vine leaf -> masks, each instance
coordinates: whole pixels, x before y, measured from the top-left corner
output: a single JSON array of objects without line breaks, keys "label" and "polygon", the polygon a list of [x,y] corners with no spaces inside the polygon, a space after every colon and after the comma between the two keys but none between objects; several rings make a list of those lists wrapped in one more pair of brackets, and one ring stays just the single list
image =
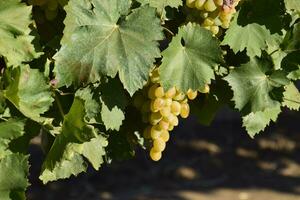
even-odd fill
[{"label": "vine leaf", "polygon": [[268,126],[271,121],[275,122],[277,119],[281,111],[279,102],[272,108],[268,108],[263,111],[259,111],[254,113],[253,112],[243,117],[243,125],[246,129],[250,137],[254,138],[255,135],[264,130],[266,126]]},{"label": "vine leaf", "polygon": [[294,51],[286,56],[282,61],[281,66],[283,69],[289,73],[287,77],[292,80],[296,80],[300,79],[300,51]]},{"label": "vine leaf", "polygon": [[300,12],[300,2],[297,0],[283,0],[285,1],[285,5],[287,10],[294,10]]},{"label": "vine leaf", "polygon": [[166,11],[165,9],[166,7],[177,8],[180,6],[182,6],[182,1],[180,0],[136,0],[139,2],[143,5],[148,4],[152,7],[156,8],[158,13],[160,14],[162,19],[166,19]]},{"label": "vine leaf", "polygon": [[0,1],[0,54],[6,58],[8,66],[18,66],[23,62],[27,62],[33,60],[31,59],[37,58],[40,54],[36,52],[32,42],[34,38],[33,36],[30,36],[30,31],[29,25],[34,22],[31,19],[31,10],[32,8],[23,3],[20,2],[20,0],[7,0],[3,1]]},{"label": "vine leaf", "polygon": [[[42,173],[39,178],[45,183],[59,179],[68,177],[72,175],[76,175],[86,170],[87,166],[82,156],[82,155],[89,159],[94,166],[98,169],[100,164],[103,162],[102,156],[105,154],[104,148],[107,144],[106,139],[102,136],[96,134],[96,130],[92,126],[87,124],[84,120],[85,114],[85,105],[83,100],[77,97],[76,96],[73,104],[68,114],[64,118],[64,120],[61,133],[56,137],[54,142],[44,162],[43,167]],[[94,155],[90,150],[92,148],[99,148],[97,152],[100,154]],[[98,145],[95,147],[89,147],[89,146]],[[96,141],[92,140],[95,139]]]},{"label": "vine leaf", "polygon": [[[265,111],[265,109],[275,107],[278,103],[278,101],[272,99],[270,94],[274,88],[280,87],[288,84],[290,81],[286,78],[286,74],[281,71],[271,71],[272,67],[268,61],[261,59],[256,58],[252,58],[249,62],[243,65],[232,70],[228,76],[224,78],[228,83],[231,87],[233,91],[233,100],[235,103],[235,107],[241,111],[244,109],[249,108],[251,112]],[[269,75],[266,73],[272,73]]]},{"label": "vine leaf", "polygon": [[102,75],[114,77],[118,74],[125,88],[132,95],[136,91],[144,86],[149,77],[149,73],[151,69],[156,57],[160,57],[160,52],[158,46],[158,40],[163,39],[162,28],[160,25],[160,21],[156,16],[155,9],[148,6],[145,6],[135,9],[128,15],[131,1],[127,0],[101,0],[81,1],[71,0],[66,7],[67,16],[65,22],[66,28],[60,51],[55,56],[56,63],[55,72],[60,86],[64,85],[69,86],[73,83],[78,84],[99,81]]},{"label": "vine leaf", "polygon": [[24,120],[16,119],[12,119],[12,118],[7,121],[1,122],[0,125],[0,138],[3,139],[12,140],[22,136],[25,133],[24,130],[25,123]]},{"label": "vine leaf", "polygon": [[10,102],[14,104],[17,109],[27,117],[35,121],[40,121],[43,119],[39,116],[47,111],[48,111],[54,100],[51,96],[50,85],[46,83],[45,77],[43,75],[38,69],[31,69],[27,66],[17,67],[10,71],[10,76],[9,85],[6,89],[4,95]]},{"label": "vine leaf", "polygon": [[267,47],[266,40],[269,40],[271,36],[270,32],[264,27],[266,26],[262,26],[256,23],[248,24],[244,26],[240,25],[237,21],[238,17],[237,15],[232,22],[229,28],[226,32],[226,34],[223,41],[222,40],[222,45],[229,45],[230,48],[236,53],[244,51],[246,48],[247,55],[251,57],[260,56],[261,56],[261,51],[266,49]]},{"label": "vine leaf", "polygon": [[99,103],[95,98],[92,87],[85,87],[87,88],[80,89],[76,92],[75,96],[83,100],[84,100],[84,105],[86,114],[85,115],[85,120],[89,122],[93,122],[98,121],[101,110]]},{"label": "vine leaf", "polygon": [[101,85],[99,89],[101,93],[100,99],[101,105],[101,117],[102,121],[106,128],[106,130],[119,130],[125,118],[125,108],[128,102],[127,99],[125,92],[122,87],[121,83],[116,79],[109,79],[106,83]]},{"label": "vine leaf", "polygon": [[104,162],[103,156],[104,157],[106,153],[104,148],[107,147],[108,144],[107,139],[100,135],[99,135],[95,138],[94,138],[89,142],[83,144],[82,150],[80,153],[86,158],[87,158],[94,168],[94,169],[99,170],[100,167]]},{"label": "vine leaf", "polygon": [[9,119],[8,121],[2,122],[0,124],[0,159],[1,159],[8,155],[12,153],[10,149],[9,150],[9,145],[11,141],[20,137],[24,135],[25,134],[24,130],[25,122],[24,120],[14,119]]},{"label": "vine leaf", "polygon": [[[12,200],[16,199],[25,200],[25,191],[26,189],[29,185],[27,177],[28,175],[29,167],[28,160],[28,156],[16,153],[15,153],[8,155],[0,160],[0,198],[4,200]],[[19,198],[14,198],[17,196]]]},{"label": "vine leaf", "polygon": [[174,86],[185,93],[190,88],[194,90],[204,88],[206,84],[211,84],[211,79],[215,79],[214,70],[217,65],[223,62],[221,50],[217,39],[212,36],[210,32],[196,24],[190,23],[180,28],[178,34],[173,39],[169,46],[162,54],[163,56],[162,63],[159,69],[160,73],[161,83],[164,88],[168,89]]},{"label": "vine leaf", "polygon": [[285,92],[283,93],[284,97],[284,103],[283,101],[282,105],[288,107],[289,109],[299,111],[300,105],[300,95],[299,91],[295,85],[294,83],[290,83],[289,85],[285,86]]}]

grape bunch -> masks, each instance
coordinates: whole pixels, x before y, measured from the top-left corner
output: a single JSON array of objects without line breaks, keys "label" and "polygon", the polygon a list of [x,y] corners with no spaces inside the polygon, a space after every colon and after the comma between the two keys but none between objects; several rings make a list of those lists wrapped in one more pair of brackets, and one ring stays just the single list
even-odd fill
[{"label": "grape bunch", "polygon": [[[190,89],[185,94],[173,87],[166,91],[164,89],[159,82],[159,73],[157,68],[152,71],[150,75],[150,80],[147,86],[139,93],[134,97],[134,106],[140,110],[142,114],[142,119],[144,123],[148,124],[143,133],[143,137],[149,141],[151,145],[150,156],[152,160],[157,161],[161,159],[162,153],[165,149],[166,145],[170,137],[170,133],[179,123],[178,117],[185,118],[189,117],[190,111],[190,107],[187,100],[193,100],[198,96],[198,91],[194,91]],[[209,93],[209,86],[207,85],[202,93]]]},{"label": "grape bunch", "polygon": [[58,10],[60,6],[62,7],[67,4],[68,0],[28,0],[28,2],[30,5],[39,6],[44,10],[45,16],[47,20],[51,21],[55,19],[58,13]]},{"label": "grape bunch", "polygon": [[209,30],[214,34],[212,35],[217,35],[221,33],[220,27],[224,28],[222,29],[227,29],[233,16],[236,11],[235,7],[237,6],[240,0],[186,0],[186,5],[191,8],[195,8],[199,10],[200,12],[199,14],[202,20],[201,26]]}]

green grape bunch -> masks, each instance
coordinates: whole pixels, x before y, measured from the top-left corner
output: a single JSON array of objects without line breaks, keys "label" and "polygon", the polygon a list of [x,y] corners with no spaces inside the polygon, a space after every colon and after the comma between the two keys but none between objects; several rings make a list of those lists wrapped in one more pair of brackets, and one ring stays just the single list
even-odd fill
[{"label": "green grape bunch", "polygon": [[199,14],[203,20],[201,24],[201,26],[209,30],[214,34],[212,35],[218,35],[222,33],[220,27],[224,29],[225,29],[229,28],[230,22],[234,14],[235,12],[236,14],[236,9],[235,9],[238,4],[240,0],[187,0],[186,5],[191,8],[195,8],[201,12]]},{"label": "green grape bunch", "polygon": [[[179,117],[183,118],[187,118],[190,113],[190,107],[187,100],[193,100],[198,96],[198,91],[194,91],[190,89],[185,94],[173,87],[166,91],[164,89],[159,82],[159,73],[157,68],[154,69],[150,75],[150,81],[141,93],[137,94],[134,98],[134,106],[140,110],[142,114],[143,122],[147,124],[147,126],[143,132],[143,137],[151,142],[150,156],[152,160],[157,161],[161,159],[162,153],[166,148],[166,144],[169,140],[170,136],[170,132],[179,124]],[[209,93],[209,86],[207,85],[202,93]]]}]

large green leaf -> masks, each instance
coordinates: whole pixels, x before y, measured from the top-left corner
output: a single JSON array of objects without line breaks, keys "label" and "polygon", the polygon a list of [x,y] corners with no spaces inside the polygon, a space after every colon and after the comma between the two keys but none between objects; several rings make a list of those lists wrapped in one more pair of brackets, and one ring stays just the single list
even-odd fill
[{"label": "large green leaf", "polygon": [[162,30],[159,19],[155,16],[155,9],[148,6],[144,6],[133,10],[129,15],[130,0],[99,0],[83,1],[71,0],[66,8],[67,16],[65,22],[66,27],[61,50],[55,55],[56,63],[55,72],[60,86],[64,85],[69,86],[73,83],[78,84],[89,82],[94,82],[100,80],[101,75],[106,75],[114,77],[118,74],[125,88],[131,95],[145,84],[148,79],[150,70],[156,57],[160,57],[160,52],[158,46],[158,40],[163,39]]},{"label": "large green leaf", "polygon": [[283,86],[289,83],[289,80],[287,80],[286,75],[281,71],[272,71],[272,67],[268,61],[262,59],[254,58],[247,63],[243,65],[232,70],[228,76],[224,78],[229,84],[232,88],[234,94],[233,99],[235,103],[235,107],[240,110],[246,109],[250,109],[251,112],[255,112],[262,111],[266,110],[267,108],[271,108],[277,105],[278,101],[272,99],[270,94],[274,88]]},{"label": "large green leaf", "polygon": [[230,47],[235,53],[244,51],[245,50],[250,57],[259,56],[261,55],[261,51],[266,49],[267,47],[266,40],[270,39],[271,35],[269,31],[267,30],[265,26],[262,26],[256,23],[252,23],[244,26],[237,23],[238,16],[236,16],[227,31],[223,41],[222,40],[222,45],[229,45]]},{"label": "large green leaf", "polygon": [[29,184],[27,179],[29,168],[28,160],[28,156],[27,156],[20,154],[14,153],[16,154],[12,154],[8,155],[2,159],[0,159],[0,194],[1,200],[25,200],[25,191],[26,189]]},{"label": "large green leaf", "polygon": [[215,67],[222,62],[222,53],[217,40],[210,32],[196,24],[190,23],[180,28],[178,34],[173,39],[169,46],[162,54],[163,56],[162,63],[159,69],[160,73],[161,83],[167,89],[175,86],[182,91],[186,91],[191,88],[195,90],[204,88],[206,84],[210,84],[211,80],[215,78],[214,73]]},{"label": "large green leaf", "polygon": [[266,125],[267,127],[271,121],[276,121],[280,112],[281,112],[280,106],[279,102],[278,104],[271,108],[267,108],[266,110],[253,113],[253,112],[243,117],[243,125],[246,129],[250,137],[252,137],[252,138],[261,131],[265,129]]},{"label": "large green leaf", "polygon": [[6,89],[4,95],[10,102],[14,104],[16,108],[20,110],[25,116],[30,118],[36,121],[41,121],[40,115],[46,112],[52,104],[53,100],[50,89],[50,85],[46,83],[45,77],[43,75],[39,70],[35,69],[30,69],[28,65],[24,66],[13,69],[9,75],[10,77],[10,81],[9,85]]},{"label": "large green leaf", "polygon": [[14,65],[18,65],[26,61],[30,61],[35,58],[39,56],[35,51],[32,41],[34,37],[29,35],[30,31],[29,25],[34,22],[31,19],[31,10],[32,8],[23,3],[20,2],[20,0],[2,0],[0,3],[0,55],[4,56],[7,60],[7,63],[9,66]]}]

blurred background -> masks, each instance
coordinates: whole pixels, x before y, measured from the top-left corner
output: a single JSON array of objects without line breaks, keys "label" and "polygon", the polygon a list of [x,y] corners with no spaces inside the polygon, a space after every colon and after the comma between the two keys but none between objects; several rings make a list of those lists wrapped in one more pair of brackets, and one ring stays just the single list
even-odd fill
[{"label": "blurred background", "polygon": [[179,126],[171,134],[171,138],[160,162],[153,162],[148,157],[148,153],[141,150],[137,152],[137,156],[131,160],[120,162],[113,162],[113,164],[104,166],[99,172],[89,169],[87,173],[69,179],[51,183],[44,186],[38,178],[41,169],[36,166],[41,166],[43,158],[43,152],[33,142],[31,149],[32,154],[31,159],[31,185],[27,193],[29,200],[151,200],[300,200],[300,114],[296,112],[286,111],[281,114],[277,123],[272,125],[254,139],[250,138],[242,127],[240,115],[226,109],[219,112],[218,116],[210,127],[205,127],[198,124],[196,119],[191,117],[187,120],[182,120]]}]

